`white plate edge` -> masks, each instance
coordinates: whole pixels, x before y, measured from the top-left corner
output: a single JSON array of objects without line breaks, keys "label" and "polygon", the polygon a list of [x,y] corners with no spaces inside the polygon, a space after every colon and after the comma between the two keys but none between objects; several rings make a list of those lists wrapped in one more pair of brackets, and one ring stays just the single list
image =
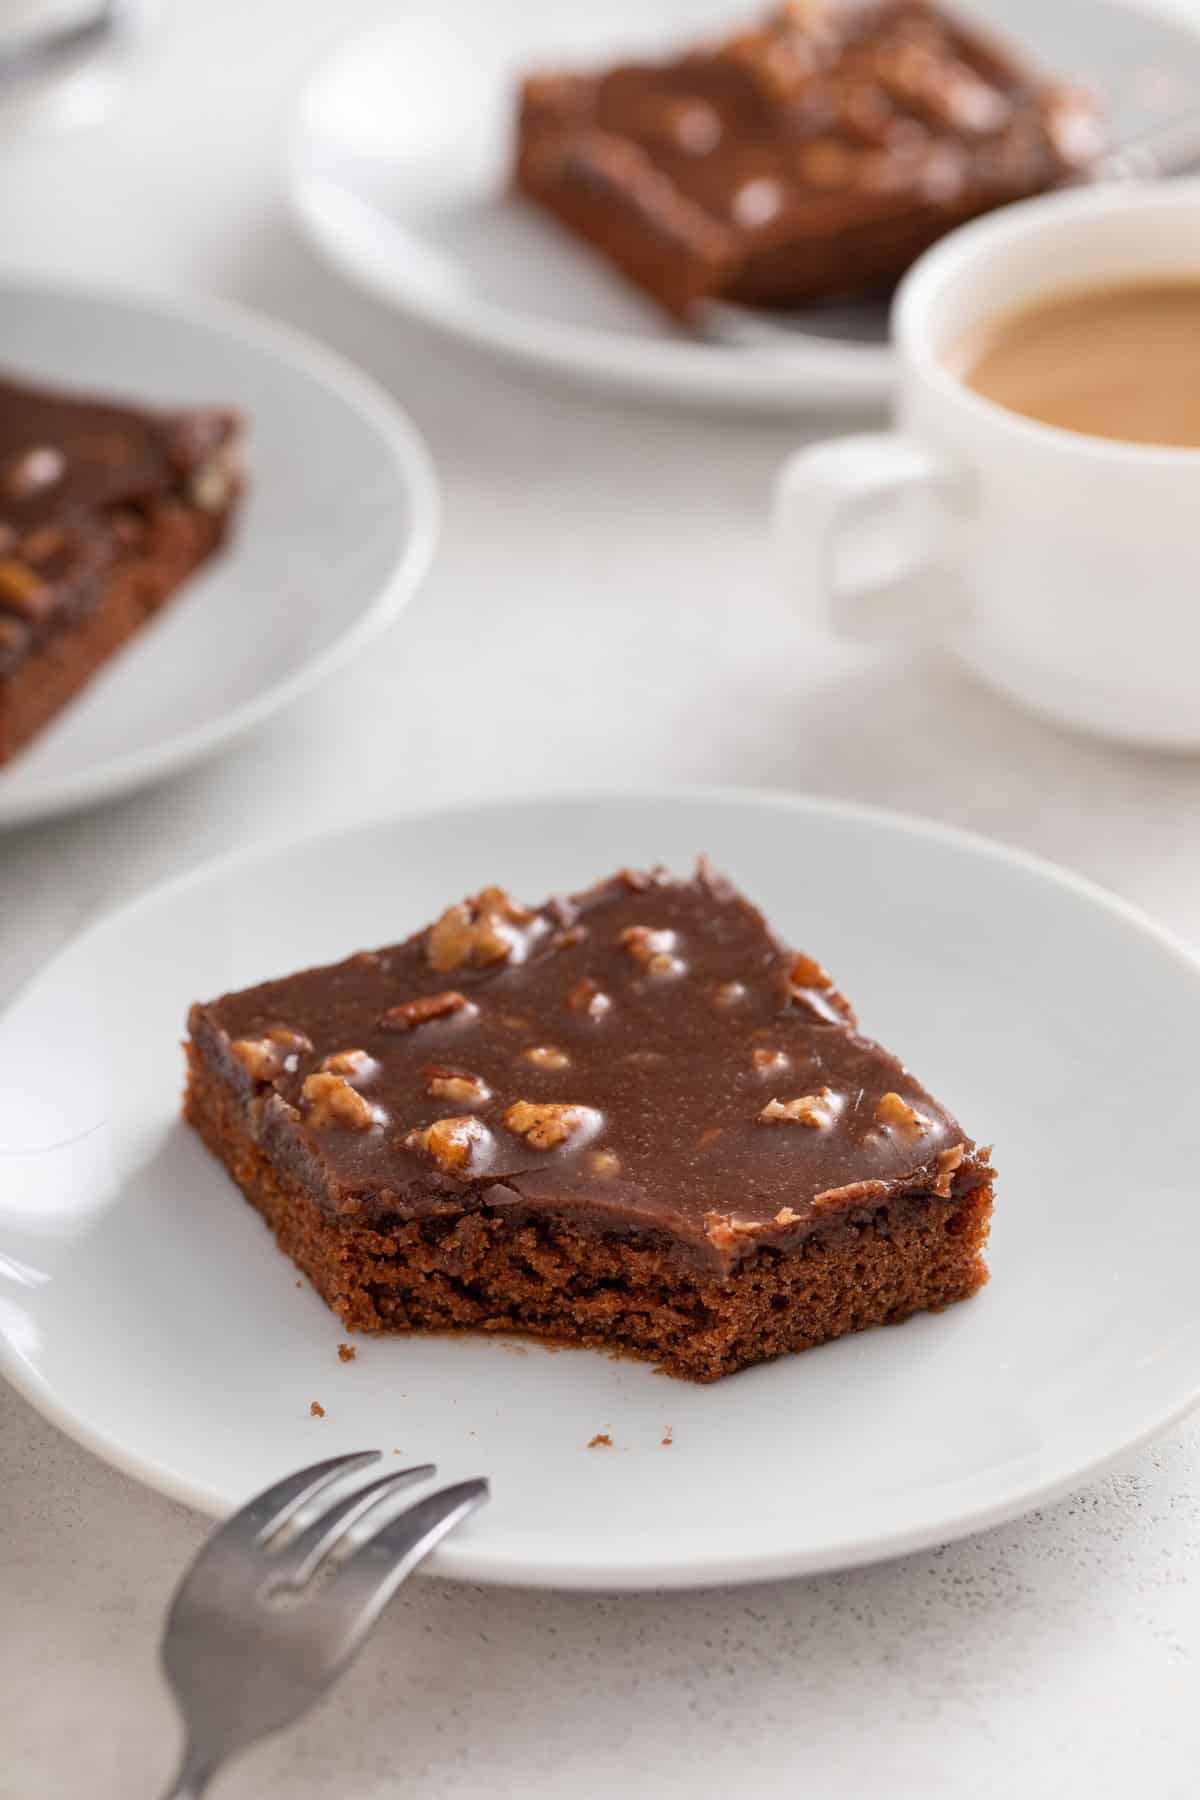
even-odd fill
[{"label": "white plate edge", "polygon": [[[591,1563],[528,1563],[472,1549],[471,1532],[446,1540],[423,1567],[424,1572],[449,1579],[493,1585],[598,1592],[695,1589],[750,1584],[867,1565],[952,1542],[1019,1517],[1077,1489],[1164,1432],[1200,1405],[1200,1379],[1182,1398],[1173,1399],[1136,1432],[1082,1464],[1054,1472],[1015,1497],[989,1502],[960,1514],[951,1526],[914,1526],[813,1551],[756,1553],[704,1563],[628,1560],[600,1571]],[[1200,954],[1136,906],[1084,876],[1033,853],[958,826],[869,803],[779,789],[681,783],[647,789],[630,786],[543,790],[526,795],[515,805],[527,810],[556,805],[600,805],[634,801],[748,804],[769,811],[819,813],[887,827],[950,844],[1051,881],[1139,930],[1200,977]],[[436,817],[452,817],[491,806],[512,808],[511,800],[487,798],[374,813],[330,831],[303,832],[213,858],[150,888],[97,917],[49,959],[12,997],[0,1019],[64,958],[86,948],[90,939],[192,884],[342,837]],[[55,1402],[39,1379],[0,1334],[0,1373],[46,1418],[101,1459],[167,1497],[214,1517],[224,1516],[224,1504],[215,1491],[168,1475],[146,1458],[129,1454]]]}]

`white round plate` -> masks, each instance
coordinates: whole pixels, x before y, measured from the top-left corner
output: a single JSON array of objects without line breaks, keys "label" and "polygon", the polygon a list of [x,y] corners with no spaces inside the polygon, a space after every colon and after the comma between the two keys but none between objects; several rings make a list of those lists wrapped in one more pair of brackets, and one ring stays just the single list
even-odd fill
[{"label": "white round plate", "polygon": [[266,718],[359,650],[406,605],[428,567],[436,533],[436,483],[428,455],[413,426],[384,393],[342,361],[290,331],[210,300],[135,296],[8,276],[0,281],[0,365],[16,378],[163,407],[228,403],[248,419],[247,488],[229,543],[18,757],[0,769],[0,826],[66,811],[137,787],[190,764]]},{"label": "white round plate", "polygon": [[[94,926],[35,980],[0,1023],[0,1366],[44,1413],[103,1457],[175,1497],[219,1515],[289,1469],[329,1454],[376,1446],[454,1477],[491,1476],[493,1503],[437,1551],[436,1571],[463,1579],[588,1588],[703,1585],[838,1568],[937,1543],[1003,1520],[1064,1491],[1178,1416],[1200,1396],[1194,1049],[1200,1027],[1200,966],[1131,910],[1067,874],[990,843],[907,818],[824,801],[722,791],[512,803],[397,819],[287,849],[237,857],[170,884]],[[702,849],[731,874],[793,941],[821,955],[857,1002],[866,1027],[899,1052],[994,1150],[1000,1178],[988,1287],[968,1303],[697,1387],[640,1363],[486,1337],[360,1337],[355,1362],[338,1361],[344,1330],[282,1255],[216,1163],[178,1119],[181,1030],[188,1001],[407,934],[454,897],[496,880],[531,898],[658,857],[682,871]]]},{"label": "white round plate", "polygon": [[[313,243],[351,278],[435,328],[523,364],[588,384],[672,400],[793,414],[815,408],[876,406],[888,397],[891,355],[884,346],[797,335],[777,348],[704,342],[675,329],[603,263],[507,190],[515,96],[519,76],[538,68],[603,66],[627,54],[658,54],[728,32],[736,15],[729,0],[607,0],[602,7],[569,0],[410,0],[337,50],[316,73],[300,100],[293,128],[290,168],[291,204]],[[1200,106],[1200,38],[1194,30],[1118,0],[960,0],[959,9],[994,27],[1048,71],[1087,78],[1107,98],[1116,141],[1125,142],[1166,117]]]}]

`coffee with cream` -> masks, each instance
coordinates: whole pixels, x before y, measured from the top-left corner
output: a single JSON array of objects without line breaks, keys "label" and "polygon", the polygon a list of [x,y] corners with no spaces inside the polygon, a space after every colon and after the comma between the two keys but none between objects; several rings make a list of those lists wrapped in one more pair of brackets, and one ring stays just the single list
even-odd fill
[{"label": "coffee with cream", "polygon": [[953,349],[947,365],[971,390],[1009,410],[1057,428],[1102,438],[1154,445],[1200,447],[1200,279],[1146,281],[1059,294],[975,329]]}]

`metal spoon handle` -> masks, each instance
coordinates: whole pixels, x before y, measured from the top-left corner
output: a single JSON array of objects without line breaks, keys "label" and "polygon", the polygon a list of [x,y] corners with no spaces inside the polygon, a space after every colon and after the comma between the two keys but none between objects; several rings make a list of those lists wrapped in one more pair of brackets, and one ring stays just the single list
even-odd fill
[{"label": "metal spoon handle", "polygon": [[1183,174],[1200,167],[1200,113],[1189,113],[1146,132],[1125,145],[1112,149],[1098,158],[1089,171],[1087,179],[1094,181],[1141,179],[1159,179]]}]

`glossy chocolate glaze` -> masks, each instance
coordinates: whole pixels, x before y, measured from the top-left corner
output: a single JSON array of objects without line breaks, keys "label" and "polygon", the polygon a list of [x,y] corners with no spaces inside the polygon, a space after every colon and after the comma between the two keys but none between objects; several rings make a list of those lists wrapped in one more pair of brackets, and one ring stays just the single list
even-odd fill
[{"label": "glossy chocolate glaze", "polygon": [[229,505],[237,484],[230,453],[238,422],[232,413],[216,410],[161,415],[0,380],[0,676],[7,674],[53,632],[77,619],[101,592],[108,573],[121,558],[137,554],[153,510],[176,502],[218,513]]},{"label": "glossy chocolate glaze", "polygon": [[[891,1055],[857,1032],[848,1004],[811,960],[787,950],[755,908],[704,868],[690,881],[621,875],[569,901],[499,921],[485,953],[509,947],[502,961],[447,965],[461,945],[445,924],[379,952],[368,952],[192,1008],[190,1026],[201,1053],[243,1096],[253,1128],[273,1160],[287,1167],[330,1209],[362,1220],[459,1213],[466,1204],[555,1212],[608,1229],[649,1230],[710,1266],[728,1267],[764,1243],[785,1246],[857,1209],[873,1209],[902,1194],[965,1192],[990,1178],[985,1153],[977,1153],[951,1115]],[[478,1120],[468,1163],[456,1171],[438,1165],[424,1145],[423,1132],[446,1116]],[[539,1148],[547,1119],[515,1104],[574,1108],[563,1141]],[[330,1114],[320,1088],[348,1098],[320,1069],[336,1053],[362,1051],[339,1066],[350,1099]],[[815,1100],[816,1124],[763,1112]]]}]

